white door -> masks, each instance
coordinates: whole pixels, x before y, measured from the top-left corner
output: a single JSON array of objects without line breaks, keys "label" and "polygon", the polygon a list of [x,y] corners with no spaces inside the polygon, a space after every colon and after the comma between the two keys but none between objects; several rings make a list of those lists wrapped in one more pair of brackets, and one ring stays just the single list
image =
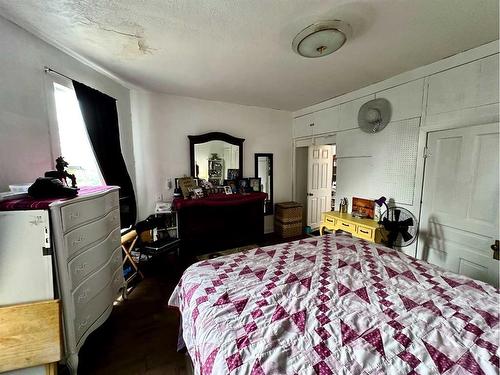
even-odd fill
[{"label": "white door", "polygon": [[330,211],[331,201],[331,193],[333,158],[331,145],[323,145],[321,146],[310,146],[308,154],[308,186],[307,209],[307,225],[313,228],[318,228],[320,224],[322,212]]},{"label": "white door", "polygon": [[498,287],[499,277],[499,261],[494,259],[491,247],[499,237],[499,123],[429,133],[427,141],[429,157],[426,159],[419,245],[419,256],[432,263],[457,273],[487,282]]}]

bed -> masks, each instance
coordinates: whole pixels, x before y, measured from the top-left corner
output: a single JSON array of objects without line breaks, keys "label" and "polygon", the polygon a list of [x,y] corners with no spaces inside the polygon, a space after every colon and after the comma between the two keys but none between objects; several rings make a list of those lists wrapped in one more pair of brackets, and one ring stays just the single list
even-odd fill
[{"label": "bed", "polygon": [[329,235],[255,249],[194,264],[186,270],[168,303],[179,308],[182,320],[182,335],[196,374],[322,374],[499,374],[499,293],[492,286],[447,271],[394,250],[345,235]]}]

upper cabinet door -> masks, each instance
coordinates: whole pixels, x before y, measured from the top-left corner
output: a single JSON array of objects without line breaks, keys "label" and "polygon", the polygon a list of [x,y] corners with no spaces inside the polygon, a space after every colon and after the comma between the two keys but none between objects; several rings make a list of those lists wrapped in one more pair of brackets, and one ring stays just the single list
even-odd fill
[{"label": "upper cabinet door", "polygon": [[339,127],[340,119],[340,106],[336,106],[334,107],[328,108],[314,113],[314,135],[334,132],[338,131]]},{"label": "upper cabinet door", "polygon": [[361,106],[368,101],[375,98],[375,94],[372,94],[340,105],[340,117],[339,130],[353,129],[358,127],[358,113]]},{"label": "upper cabinet door", "polygon": [[497,54],[468,64],[433,75],[429,80],[427,114],[432,115],[485,105],[499,102],[499,58]]},{"label": "upper cabinet door", "polygon": [[392,112],[391,121],[398,121],[422,116],[421,115],[422,109],[423,87],[423,79],[417,80],[382,91],[376,94],[376,98],[386,98],[391,104]]},{"label": "upper cabinet door", "polygon": [[293,138],[303,137],[308,136],[313,136],[313,129],[315,125],[314,121],[313,114],[308,114],[294,119],[293,124]]}]

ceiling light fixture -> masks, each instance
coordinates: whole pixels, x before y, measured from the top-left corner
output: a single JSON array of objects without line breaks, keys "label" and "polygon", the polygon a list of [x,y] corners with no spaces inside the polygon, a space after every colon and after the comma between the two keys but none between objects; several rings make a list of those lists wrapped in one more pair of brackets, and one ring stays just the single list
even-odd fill
[{"label": "ceiling light fixture", "polygon": [[292,45],[292,49],[301,56],[311,58],[322,57],[330,54],[342,47],[342,46],[350,35],[351,31],[350,25],[340,20],[332,20],[330,21],[323,21],[310,25],[297,34],[293,40]]}]

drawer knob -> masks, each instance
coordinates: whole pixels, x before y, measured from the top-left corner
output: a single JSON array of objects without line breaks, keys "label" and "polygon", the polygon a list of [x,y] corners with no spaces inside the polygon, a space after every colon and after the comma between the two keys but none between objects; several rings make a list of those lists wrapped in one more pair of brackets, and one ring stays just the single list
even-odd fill
[{"label": "drawer knob", "polygon": [[86,269],[88,265],[87,263],[82,263],[82,264],[77,266],[75,269],[76,272],[79,273],[84,272]]},{"label": "drawer knob", "polygon": [[349,226],[349,224],[343,223],[341,224],[344,226]]},{"label": "drawer knob", "polygon": [[367,231],[365,231],[361,229],[359,230],[361,233],[368,234],[370,233]]}]

